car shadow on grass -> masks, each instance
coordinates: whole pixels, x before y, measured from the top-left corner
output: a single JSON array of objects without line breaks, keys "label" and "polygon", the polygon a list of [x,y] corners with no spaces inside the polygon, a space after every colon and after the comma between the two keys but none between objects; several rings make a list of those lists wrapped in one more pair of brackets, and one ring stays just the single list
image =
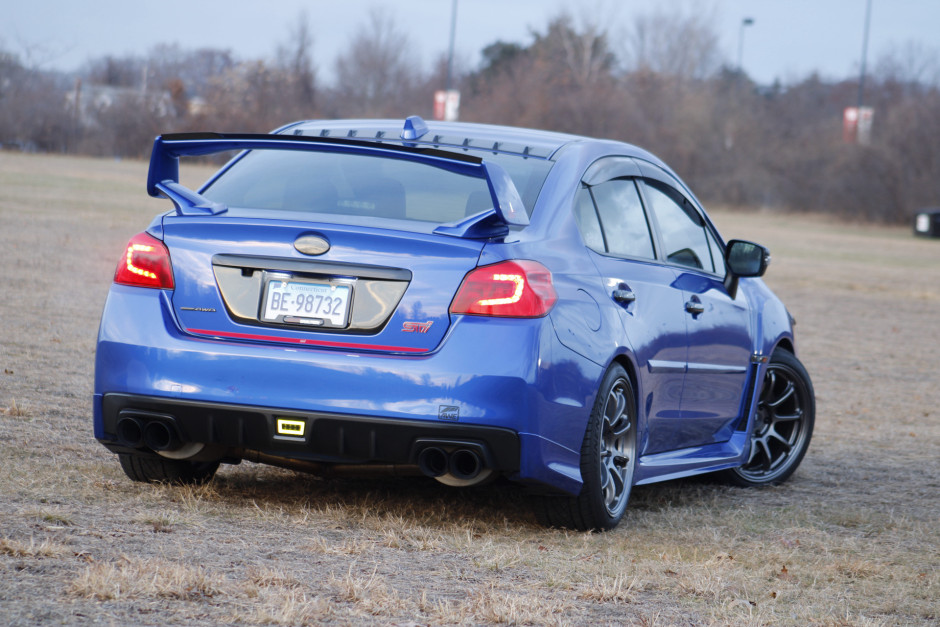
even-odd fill
[{"label": "car shadow on grass", "polygon": [[243,503],[282,509],[286,511],[340,512],[349,520],[376,518],[401,518],[416,524],[434,526],[475,523],[482,525],[536,525],[528,494],[524,488],[501,478],[484,485],[462,488],[446,486],[424,476],[370,476],[322,477],[305,473],[259,466],[221,471],[212,482],[213,492],[229,505],[236,507]]},{"label": "car shadow on grass", "polygon": [[[244,464],[237,467],[222,470],[210,485],[212,497],[232,508],[252,507],[281,512],[287,515],[319,515],[353,521],[396,519],[410,524],[436,528],[458,527],[491,528],[540,528],[534,512],[537,498],[522,486],[501,478],[480,486],[457,488],[446,486],[424,476],[325,477],[270,467]],[[730,487],[713,478],[705,476],[634,487],[628,511],[652,513],[666,512],[676,508],[698,510],[719,506],[731,507],[749,491]]]}]

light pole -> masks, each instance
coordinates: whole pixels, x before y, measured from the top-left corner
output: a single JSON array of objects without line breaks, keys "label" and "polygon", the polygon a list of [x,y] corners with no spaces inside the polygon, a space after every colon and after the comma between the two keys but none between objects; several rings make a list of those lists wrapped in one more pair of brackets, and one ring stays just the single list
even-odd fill
[{"label": "light pole", "polygon": [[754,25],[754,18],[750,17],[745,17],[741,22],[741,28],[738,32],[738,74],[744,74],[744,29]]},{"label": "light pole", "polygon": [[738,49],[737,70],[739,74],[743,74],[743,45],[745,28],[754,24],[754,18],[747,17],[742,19],[739,31],[739,44]]},{"label": "light pole", "polygon": [[457,20],[457,8],[458,0],[453,0],[452,5],[452,13],[449,48],[447,71],[446,89],[449,90],[453,89],[453,66],[456,28]]},{"label": "light pole", "polygon": [[866,68],[867,52],[870,26],[871,6],[871,0],[867,0],[863,39],[862,55],[860,67],[860,75],[857,101],[857,105],[860,111],[863,103]]}]

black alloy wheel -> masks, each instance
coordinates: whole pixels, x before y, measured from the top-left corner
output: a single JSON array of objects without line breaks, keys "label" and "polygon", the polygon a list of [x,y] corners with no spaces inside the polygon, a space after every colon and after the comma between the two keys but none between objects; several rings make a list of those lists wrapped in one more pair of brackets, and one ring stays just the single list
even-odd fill
[{"label": "black alloy wheel", "polygon": [[793,354],[779,348],[774,354],[765,372],[751,435],[749,457],[742,466],[726,471],[725,476],[733,483],[744,486],[776,485],[786,480],[799,466],[809,446],[814,425],[815,411],[815,401],[812,383],[804,366]]},{"label": "black alloy wheel", "polygon": [[581,452],[582,492],[576,497],[542,497],[538,512],[540,521],[548,526],[570,528],[580,530],[608,530],[617,526],[624,514],[633,484],[637,456],[636,417],[636,404],[632,385],[627,374],[621,366],[615,364],[607,372],[601,386],[587,426]]}]

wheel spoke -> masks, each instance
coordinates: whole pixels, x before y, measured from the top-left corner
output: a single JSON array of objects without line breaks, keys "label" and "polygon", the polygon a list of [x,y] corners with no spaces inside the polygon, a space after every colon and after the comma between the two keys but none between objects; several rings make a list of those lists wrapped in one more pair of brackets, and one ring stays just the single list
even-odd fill
[{"label": "wheel spoke", "polygon": [[802,409],[797,408],[794,413],[790,414],[773,414],[774,422],[783,422],[794,421],[802,419],[803,415]]},{"label": "wheel spoke", "polygon": [[776,431],[776,428],[770,430],[767,434],[767,438],[773,438],[781,443],[787,447],[787,454],[792,446],[791,440],[795,439],[797,432],[795,429],[790,438],[786,438]]},{"label": "wheel spoke", "polygon": [[617,424],[611,425],[609,435],[614,440],[618,439],[625,435],[632,428],[632,424],[628,416],[623,415]]},{"label": "wheel spoke", "polygon": [[611,392],[608,398],[605,414],[608,424],[613,424],[623,415],[626,405],[626,400],[618,388],[611,391]]},{"label": "wheel spoke", "polygon": [[765,458],[761,466],[764,471],[768,470],[772,467],[773,463],[773,456],[769,446],[765,439],[761,438],[758,442],[762,450],[763,454]]},{"label": "wheel spoke", "polygon": [[768,403],[768,406],[772,408],[777,408],[784,402],[790,398],[795,392],[795,387],[792,381],[787,381],[786,386],[782,394],[774,401]]},{"label": "wheel spoke", "polygon": [[748,459],[744,466],[749,467],[752,463],[757,453],[758,449],[756,440],[752,441],[749,454]]},{"label": "wheel spoke", "polygon": [[602,478],[602,486],[605,496],[605,502],[608,508],[613,508],[623,493],[624,483],[624,478],[621,470],[611,463],[605,467],[605,471]]},{"label": "wheel spoke", "polygon": [[607,492],[610,481],[610,466],[605,462],[601,468],[601,487],[602,491]]},{"label": "wheel spoke", "polygon": [[776,385],[776,375],[775,371],[771,369],[766,373],[763,387],[760,396],[760,402],[766,404],[770,396],[771,396]]}]

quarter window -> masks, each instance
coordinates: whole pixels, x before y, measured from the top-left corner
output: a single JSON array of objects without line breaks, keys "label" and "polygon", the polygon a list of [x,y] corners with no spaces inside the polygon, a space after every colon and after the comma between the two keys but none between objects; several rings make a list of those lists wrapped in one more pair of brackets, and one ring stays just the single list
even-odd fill
[{"label": "quarter window", "polygon": [[635,184],[632,179],[614,179],[595,186],[590,190],[596,204],[608,252],[615,255],[648,259],[656,258],[648,222]]},{"label": "quarter window", "polygon": [[575,215],[580,232],[587,247],[600,253],[607,252],[596,210],[589,189],[581,186],[576,196]]}]

